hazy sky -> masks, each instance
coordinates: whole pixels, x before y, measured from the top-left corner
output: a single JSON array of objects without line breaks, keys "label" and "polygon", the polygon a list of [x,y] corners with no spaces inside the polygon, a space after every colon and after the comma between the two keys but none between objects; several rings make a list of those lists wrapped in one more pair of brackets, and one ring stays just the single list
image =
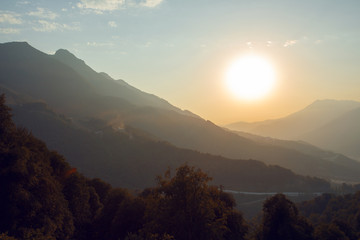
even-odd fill
[{"label": "hazy sky", "polygon": [[[360,100],[360,0],[354,0],[202,0],[75,0],[71,1],[45,0],[32,1],[20,0],[0,0],[0,42],[19,41],[26,41],[36,48],[47,53],[53,53],[60,48],[68,49],[98,72],[106,72],[116,79],[122,79],[141,90],[155,94],[183,109],[187,109],[218,124],[224,124],[240,120],[251,121],[280,117],[299,110],[317,99],[345,99]],[[226,87],[224,78],[226,70],[233,60],[246,53],[259,54],[269,59],[276,68],[277,82],[272,94],[258,101],[244,101],[234,98]]]}]

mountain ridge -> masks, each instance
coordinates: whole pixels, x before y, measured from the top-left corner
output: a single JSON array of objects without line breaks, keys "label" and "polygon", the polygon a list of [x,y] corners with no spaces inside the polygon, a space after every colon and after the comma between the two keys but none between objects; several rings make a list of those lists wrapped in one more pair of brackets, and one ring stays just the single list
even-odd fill
[{"label": "mountain ridge", "polygon": [[[149,187],[155,183],[154,177],[160,174],[170,167],[174,169],[185,163],[199,167],[213,176],[215,183],[220,184],[229,189],[248,191],[288,191],[292,190],[307,191],[317,191],[330,190],[326,182],[319,179],[300,176],[295,174],[289,170],[276,166],[267,166],[263,163],[253,160],[233,160],[185,149],[178,148],[168,143],[148,138],[140,131],[126,127],[120,130],[109,127],[96,123],[94,128],[102,130],[90,130],[90,128],[79,128],[75,122],[65,116],[56,115],[44,102],[25,102],[21,104],[10,104],[14,117],[14,122],[19,126],[29,127],[34,135],[45,141],[50,149],[55,149],[65,156],[69,162],[87,176],[92,177],[99,177],[109,182],[113,185],[135,189],[140,189]],[[287,179],[286,184],[280,177]],[[90,125],[95,123],[89,120]]]},{"label": "mountain ridge", "polygon": [[[236,123],[225,126],[233,130],[251,133],[253,134],[281,139],[288,140],[303,140],[322,148],[338,152],[360,160],[360,153],[358,150],[360,146],[358,143],[360,138],[360,133],[357,133],[358,125],[356,120],[351,122],[351,116],[345,117],[360,108],[360,101],[344,100],[324,99],[326,100],[317,100],[299,111],[282,118],[260,122],[250,123]],[[358,116],[353,116],[352,118],[360,121]],[[349,135],[353,140],[351,141],[348,139]],[[339,131],[342,127],[343,132]],[[341,139],[340,143],[337,139]],[[319,136],[323,136],[321,139]]]},{"label": "mountain ridge", "polygon": [[327,122],[334,119],[350,110],[360,107],[360,102],[349,100],[343,100],[325,99],[323,100],[317,100],[296,112],[290,114],[282,118],[272,119],[256,122],[237,122],[225,125],[225,127],[233,130],[242,131],[264,136],[272,137],[280,139],[297,140],[301,140],[300,136],[305,134],[323,125]]},{"label": "mountain ridge", "polygon": [[[336,177],[343,180],[360,181],[360,168],[348,168],[314,156],[310,156],[293,150],[280,147],[260,144],[227,131],[209,121],[178,111],[165,109],[160,107],[144,105],[140,106],[119,96],[111,96],[101,93],[104,89],[95,88],[91,81],[98,81],[100,75],[103,79],[107,77],[89,69],[93,79],[86,79],[86,74],[78,69],[74,69],[67,65],[55,59],[52,55],[42,54],[40,58],[33,60],[28,58],[24,60],[20,55],[16,58],[11,57],[11,51],[0,44],[0,53],[7,53],[10,57],[0,56],[0,84],[4,87],[36,99],[40,99],[48,104],[51,109],[70,118],[75,122],[81,123],[90,119],[98,120],[115,129],[125,126],[138,129],[162,141],[168,142],[178,147],[215,155],[219,155],[233,159],[256,159],[268,164],[277,164],[281,166],[285,166],[298,174],[303,174],[328,178]],[[105,88],[117,85],[115,81],[108,80],[100,81],[104,86],[110,82]],[[72,89],[72,84],[79,87]],[[132,95],[130,90],[127,94]]]},{"label": "mountain ridge", "polygon": [[[153,94],[147,93],[136,88],[132,86],[122,79],[116,80],[109,75],[105,73],[99,73],[95,71],[86,64],[85,61],[78,58],[73,54],[67,50],[63,49],[60,49],[52,56],[56,59],[66,65],[72,68],[79,74],[86,79],[87,79],[90,84],[93,85],[99,94],[109,96],[116,97],[120,97],[125,99],[133,104],[141,106],[149,106],[162,108],[168,110],[172,110],[182,114],[197,117],[196,115],[188,111],[184,111],[179,108],[172,105],[167,101]],[[106,82],[106,85],[103,83]]]}]

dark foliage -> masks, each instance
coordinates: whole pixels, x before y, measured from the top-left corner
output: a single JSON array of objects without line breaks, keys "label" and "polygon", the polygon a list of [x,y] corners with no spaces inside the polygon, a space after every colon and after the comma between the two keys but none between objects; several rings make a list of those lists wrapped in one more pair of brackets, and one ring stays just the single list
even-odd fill
[{"label": "dark foliage", "polygon": [[139,233],[152,233],[169,234],[177,239],[239,239],[244,239],[248,227],[244,222],[242,216],[238,211],[234,210],[235,203],[231,196],[223,192],[216,187],[207,185],[210,179],[203,171],[184,165],[178,168],[174,177],[170,178],[170,171],[166,172],[164,177],[158,177],[158,185],[156,188],[145,190],[141,196],[146,204],[145,217],[146,223]]},{"label": "dark foliage", "polygon": [[59,180],[65,172],[58,172],[59,176],[54,176],[54,171],[51,164],[62,165],[62,169],[66,170],[68,166],[60,156],[55,153],[48,150],[43,142],[36,139],[26,129],[17,129],[11,121],[9,110],[4,104],[5,98],[2,94],[0,102],[1,116],[0,128],[2,132],[0,148],[0,211],[1,215],[0,226],[0,232],[7,232],[11,235],[23,239],[53,239],[57,238],[67,239],[71,236],[73,231],[73,220],[71,213],[68,209],[68,203],[62,192],[63,186]]},{"label": "dark foliage", "polygon": [[44,143],[34,137],[27,130],[15,127],[11,119],[10,109],[5,105],[5,98],[3,94],[0,98],[0,132],[0,197],[0,227],[1,239],[65,239],[156,239],[225,239],[243,239],[247,231],[247,227],[240,213],[234,210],[235,203],[231,196],[221,191],[216,187],[207,185],[210,179],[204,172],[185,165],[178,169],[174,178],[167,173],[164,178],[158,177],[158,187],[146,190],[136,197],[123,189],[114,189],[108,184],[99,179],[90,180],[78,173],[58,153],[49,151]]},{"label": "dark foliage", "polygon": [[[2,237],[9,236],[21,239],[84,239],[91,230],[91,226],[102,209],[102,204],[95,189],[86,178],[79,174],[66,163],[62,156],[55,152],[49,151],[44,143],[36,138],[25,129],[17,128],[11,120],[10,110],[5,104],[5,98],[3,94],[0,98],[0,129],[1,133],[0,140],[0,230],[3,234]],[[94,179],[92,183],[100,189],[100,184]]]},{"label": "dark foliage", "polygon": [[315,233],[316,239],[322,240],[325,239],[358,239],[360,236],[360,191],[354,194],[338,195],[328,194],[324,194],[310,201],[304,202],[299,205],[300,210],[313,224],[316,228]]},{"label": "dark foliage", "polygon": [[279,239],[277,240],[296,239],[306,239],[311,240],[313,231],[312,227],[307,221],[304,217],[300,216],[297,208],[294,203],[289,200],[282,194],[277,194],[266,201],[263,206],[263,217],[260,234],[260,238],[264,240]]},{"label": "dark foliage", "polygon": [[[270,198],[264,203],[262,220],[257,227],[252,226],[251,234],[247,234],[250,228],[243,218],[242,214],[234,209],[235,202],[231,195],[225,193],[218,187],[209,185],[211,178],[199,169],[183,165],[177,169],[173,178],[169,170],[157,179],[157,187],[145,189],[136,197],[126,189],[113,188],[107,183],[99,179],[87,179],[70,166],[61,155],[47,149],[46,145],[25,129],[16,127],[11,118],[10,110],[5,104],[5,98],[3,94],[0,99],[0,239],[9,240],[22,239],[26,240],[35,239],[43,240],[60,239],[89,240],[105,239],[149,240],[236,239],[304,239],[308,240],[339,239],[357,240],[360,235],[360,193],[337,196],[326,194],[307,202],[300,204],[299,208],[282,194],[278,194]],[[300,215],[301,211],[308,219]]]}]

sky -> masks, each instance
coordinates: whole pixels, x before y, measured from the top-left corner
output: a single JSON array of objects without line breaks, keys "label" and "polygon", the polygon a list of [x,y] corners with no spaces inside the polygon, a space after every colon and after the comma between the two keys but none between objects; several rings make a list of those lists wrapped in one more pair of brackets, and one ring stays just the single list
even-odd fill
[{"label": "sky", "polygon": [[[174,0],[35,0],[0,0],[0,42],[26,41],[34,47],[49,54],[54,54],[60,48],[68,50],[84,61],[97,72],[106,72],[115,79],[122,79],[135,87],[165,99],[175,106],[192,111],[202,117],[220,125],[240,121],[257,121],[282,117],[302,109],[317,99],[360,100],[360,0]],[[225,76],[228,68],[234,60],[246,54],[254,54],[266,58],[274,68],[276,75],[275,85],[270,93],[263,98],[253,101],[247,101],[234,97],[226,86]]]}]

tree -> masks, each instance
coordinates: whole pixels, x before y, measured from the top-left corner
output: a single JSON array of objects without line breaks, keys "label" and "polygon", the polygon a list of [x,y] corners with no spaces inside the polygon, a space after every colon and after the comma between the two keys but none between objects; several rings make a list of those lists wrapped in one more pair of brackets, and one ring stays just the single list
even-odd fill
[{"label": "tree", "polygon": [[170,171],[167,171],[163,177],[158,177],[158,185],[156,188],[147,190],[143,194],[147,206],[145,214],[145,225],[143,231],[150,233],[164,234],[168,234],[178,239],[190,240],[195,239],[199,240],[204,239],[223,239],[226,234],[237,236],[241,240],[247,231],[247,227],[244,223],[242,215],[233,209],[234,203],[228,196],[217,187],[207,185],[211,178],[199,169],[183,165],[177,169],[175,177],[171,178]]},{"label": "tree", "polygon": [[331,223],[332,224],[327,224],[323,223],[316,227],[315,231],[314,232],[314,236],[316,240],[336,240],[340,239],[345,240],[349,240],[349,239],[343,231],[335,224]]},{"label": "tree", "polygon": [[88,185],[85,177],[84,177],[78,173],[74,173],[67,177],[64,183],[63,192],[64,195],[69,204],[68,205],[69,209],[72,213],[75,229],[74,233],[74,237],[78,239],[87,239],[90,234],[91,236],[93,229],[92,225],[95,219],[99,215],[101,210],[103,206],[99,201],[99,197],[93,187]]},{"label": "tree", "polygon": [[4,105],[5,102],[3,94],[0,98],[0,130],[2,134],[0,144],[0,232],[8,232],[9,235],[21,239],[69,239],[73,231],[72,215],[68,209],[68,203],[62,193],[62,185],[53,174],[50,158],[51,154],[44,143],[37,139],[25,129],[17,129],[11,120],[10,109]]},{"label": "tree", "polygon": [[18,240],[15,238],[10,236],[9,237],[7,233],[1,233],[0,236],[0,240]]},{"label": "tree", "polygon": [[106,198],[104,202],[104,207],[101,212],[100,216],[97,219],[93,227],[96,229],[96,233],[94,239],[110,239],[108,240],[117,239],[124,239],[129,232],[135,232],[141,227],[142,219],[144,212],[144,207],[142,202],[134,198],[127,190],[123,189],[116,188],[109,191]]},{"label": "tree", "polygon": [[0,134],[1,142],[5,144],[6,138],[9,134],[13,133],[16,129],[16,127],[11,118],[12,116],[11,112],[9,107],[5,105],[6,100],[5,95],[6,94],[1,94],[0,97]]},{"label": "tree", "polygon": [[261,228],[260,233],[261,239],[265,240],[278,239],[276,240],[287,239],[313,239],[312,236],[313,229],[306,219],[300,216],[297,208],[294,203],[287,199],[285,195],[281,194],[276,194],[276,195],[266,200],[263,206],[263,216]]}]

